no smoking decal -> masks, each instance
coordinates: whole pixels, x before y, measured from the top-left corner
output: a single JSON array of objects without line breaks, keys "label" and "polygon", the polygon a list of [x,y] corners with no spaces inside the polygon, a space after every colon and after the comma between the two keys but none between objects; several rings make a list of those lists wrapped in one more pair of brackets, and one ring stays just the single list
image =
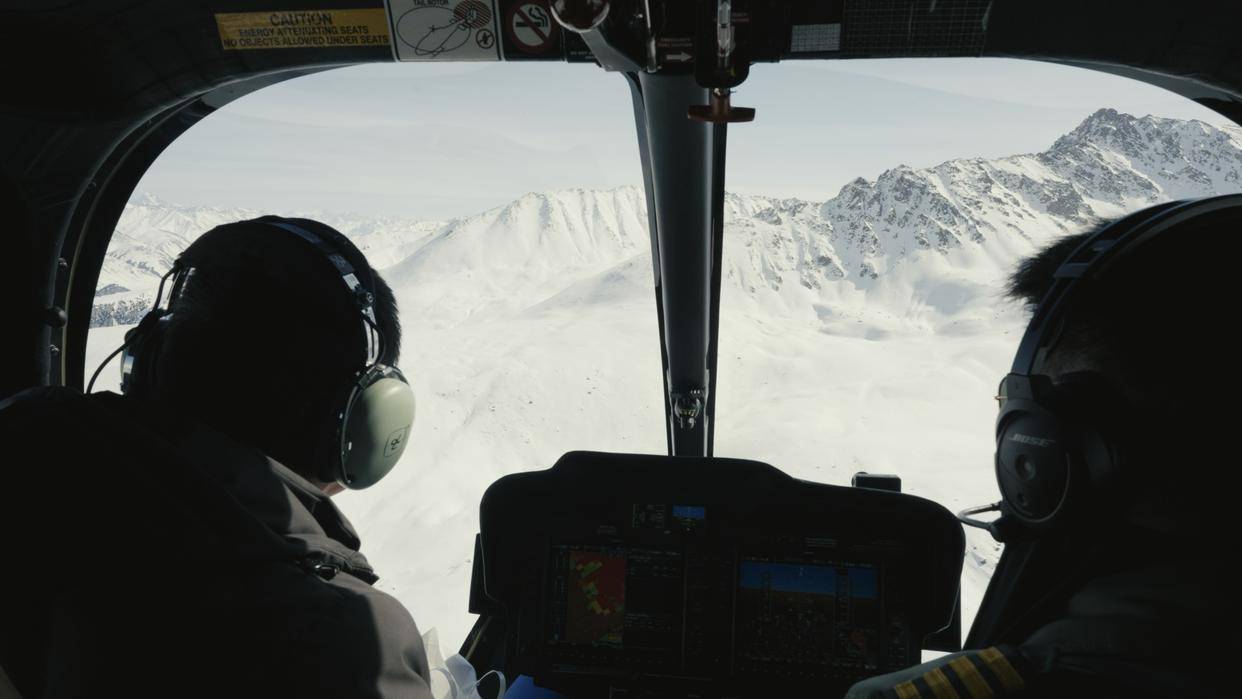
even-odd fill
[{"label": "no smoking decal", "polygon": [[522,2],[518,2],[511,6],[504,21],[504,28],[512,49],[529,54],[543,54],[553,49],[558,43],[560,29],[552,16],[546,0],[527,0]]}]

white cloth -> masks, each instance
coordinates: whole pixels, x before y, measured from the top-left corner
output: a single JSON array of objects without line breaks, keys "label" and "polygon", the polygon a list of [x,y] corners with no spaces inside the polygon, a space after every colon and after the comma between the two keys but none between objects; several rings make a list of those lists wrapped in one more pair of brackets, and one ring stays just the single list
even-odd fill
[{"label": "white cloth", "polygon": [[[476,678],[475,669],[468,660],[459,654],[450,655],[447,659],[443,657],[436,630],[432,628],[422,637],[431,673],[431,692],[435,699],[502,699],[507,689],[506,679],[501,672],[494,670],[487,672],[480,678]],[[493,674],[497,676],[500,688],[495,697],[484,698],[479,694],[478,686],[483,680]]]}]

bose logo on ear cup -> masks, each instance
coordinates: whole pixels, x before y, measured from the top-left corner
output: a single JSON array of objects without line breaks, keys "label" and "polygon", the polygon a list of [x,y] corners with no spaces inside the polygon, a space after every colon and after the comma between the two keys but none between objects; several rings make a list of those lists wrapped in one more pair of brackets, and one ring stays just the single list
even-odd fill
[{"label": "bose logo on ear cup", "polygon": [[1039,438],[1017,433],[1010,436],[1010,440],[1024,444],[1046,448],[1055,445],[1055,440],[1044,438]]}]

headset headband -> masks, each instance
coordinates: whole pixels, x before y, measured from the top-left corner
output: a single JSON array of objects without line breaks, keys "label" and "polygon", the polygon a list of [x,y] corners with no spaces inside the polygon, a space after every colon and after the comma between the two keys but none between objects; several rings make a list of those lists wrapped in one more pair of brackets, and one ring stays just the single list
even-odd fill
[{"label": "headset headband", "polygon": [[[312,232],[286,220],[281,221],[262,221],[262,223],[281,229],[293,234],[314,246],[336,269],[363,317],[368,329],[368,353],[367,362],[368,368],[382,361],[386,350],[383,333],[379,328],[374,312],[374,277],[368,268],[369,284],[365,286],[358,278],[356,270],[337,246]],[[373,337],[379,341],[371,341]]]},{"label": "headset headband", "polygon": [[1044,362],[1047,352],[1056,344],[1062,334],[1069,309],[1073,308],[1077,297],[1090,283],[1100,281],[1121,260],[1130,255],[1164,231],[1181,224],[1189,219],[1220,210],[1242,206],[1242,195],[1232,194],[1197,200],[1167,202],[1126,216],[1104,227],[1079,246],[1055,271],[1053,284],[1041,300],[1021,341],[1010,373],[1021,375],[1033,375]]},{"label": "headset headband", "polygon": [[319,236],[305,229],[294,224],[282,221],[269,221],[264,223],[290,232],[313,245],[334,265],[349,291],[354,296],[360,307],[364,309],[372,321],[374,321],[372,306],[374,299],[373,293],[357,277],[355,269],[339,250]]},{"label": "headset headband", "polygon": [[[271,220],[255,219],[247,222],[269,226],[293,235],[314,247],[317,252],[330,263],[340,277],[348,292],[353,305],[359,312],[365,327],[366,347],[365,368],[369,370],[384,361],[387,349],[386,339],[377,322],[374,310],[375,277],[369,266],[361,275],[347,257],[346,248],[354,251],[361,259],[361,254],[342,234],[326,237],[288,220]],[[183,284],[189,281],[195,271],[196,259],[201,255],[192,244],[178,259],[174,266],[175,276],[170,300],[177,298]],[[360,276],[368,278],[365,283]]]}]

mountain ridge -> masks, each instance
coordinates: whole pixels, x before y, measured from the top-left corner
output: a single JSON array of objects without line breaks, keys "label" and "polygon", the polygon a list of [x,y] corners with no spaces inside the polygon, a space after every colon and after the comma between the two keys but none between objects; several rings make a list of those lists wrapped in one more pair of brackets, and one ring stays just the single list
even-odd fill
[{"label": "mountain ridge", "polygon": [[[1218,127],[1200,121],[1131,116],[1107,108],[1096,111],[1044,151],[992,159],[962,158],[919,169],[899,164],[871,180],[857,177],[824,201],[735,193],[726,194],[725,279],[748,295],[808,296],[779,303],[830,303],[843,293],[872,293],[916,258],[932,265],[945,261],[965,275],[972,266],[994,273],[1048,239],[1090,227],[1134,209],[1169,199],[1242,190],[1242,130]],[[635,186],[596,190],[576,188],[530,193],[487,211],[442,221],[325,213],[309,214],[341,230],[357,244],[394,287],[421,288],[408,311],[429,313],[450,324],[453,314],[508,313],[541,303],[565,288],[649,252],[645,194]],[[178,252],[214,225],[261,215],[256,210],[178,206],[141,192],[126,207],[105,260],[91,326],[134,323],[151,303],[151,291]],[[471,276],[472,285],[454,285],[457,275]]]}]

